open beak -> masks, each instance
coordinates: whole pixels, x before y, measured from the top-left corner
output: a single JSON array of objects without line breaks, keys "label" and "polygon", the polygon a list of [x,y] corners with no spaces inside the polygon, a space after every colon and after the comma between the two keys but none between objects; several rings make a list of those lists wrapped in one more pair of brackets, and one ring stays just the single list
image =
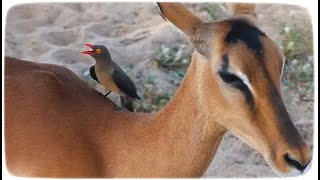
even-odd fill
[{"label": "open beak", "polygon": [[82,51],[82,54],[86,54],[93,55],[94,53],[93,46],[91,44],[87,43],[85,44],[83,44],[91,49],[92,50],[88,51]]}]

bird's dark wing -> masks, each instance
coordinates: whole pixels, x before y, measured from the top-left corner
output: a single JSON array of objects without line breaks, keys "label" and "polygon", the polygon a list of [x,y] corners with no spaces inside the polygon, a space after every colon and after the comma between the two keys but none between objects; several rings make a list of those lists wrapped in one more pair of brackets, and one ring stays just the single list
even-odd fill
[{"label": "bird's dark wing", "polygon": [[114,71],[112,75],[114,81],[118,88],[123,92],[129,96],[133,98],[141,99],[137,93],[136,87],[132,81],[120,67],[116,66],[114,66]]},{"label": "bird's dark wing", "polygon": [[94,67],[95,66],[91,66],[90,69],[90,76],[95,80],[100,83],[96,75]]}]

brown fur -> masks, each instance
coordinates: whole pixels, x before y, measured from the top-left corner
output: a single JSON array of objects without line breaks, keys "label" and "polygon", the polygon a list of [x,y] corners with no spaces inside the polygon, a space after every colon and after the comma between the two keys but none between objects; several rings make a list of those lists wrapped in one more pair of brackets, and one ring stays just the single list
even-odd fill
[{"label": "brown fur", "polygon": [[255,4],[249,3],[227,3],[227,6],[229,10],[233,16],[237,16],[248,15],[253,17],[256,18],[255,8]]},{"label": "brown fur", "polygon": [[[209,123],[207,115],[201,113],[201,107],[197,105],[198,94],[193,93],[193,84],[197,83],[192,76],[197,74],[195,63],[189,69],[189,74],[174,98],[162,111],[154,114],[132,113],[125,111],[113,111],[113,104],[71,72],[63,67],[38,64],[14,59],[7,57],[6,61],[5,107],[6,105],[5,124],[7,164],[10,172],[19,176],[51,177],[180,177],[201,176],[209,165],[226,129],[215,123]],[[181,104],[194,104],[194,108],[190,109],[185,106],[177,105]]]},{"label": "brown fur", "polygon": [[[192,62],[184,79],[173,98],[160,112],[150,114],[138,113],[131,113],[124,110],[114,110],[114,104],[102,96],[66,68],[59,66],[33,63],[6,57],[5,62],[5,123],[6,157],[8,169],[12,174],[20,176],[47,177],[197,177],[203,175],[213,158],[215,153],[226,130],[230,130],[262,154],[269,163],[273,164],[278,171],[285,173],[289,173],[289,167],[284,161],[284,153],[290,153],[303,164],[307,163],[311,156],[309,148],[294,127],[288,127],[294,136],[290,137],[286,136],[279,125],[279,117],[274,106],[273,98],[267,90],[273,84],[279,93],[280,89],[280,76],[282,63],[280,51],[272,41],[266,37],[262,38],[262,43],[265,50],[263,60],[259,60],[243,43],[233,44],[225,44],[224,38],[230,29],[230,24],[226,21],[204,25],[202,21],[180,4],[160,3],[161,10],[166,18],[188,35],[192,42],[203,50],[195,51],[192,58]],[[249,109],[241,92],[223,83],[217,72],[221,66],[221,58],[223,54],[228,54],[230,61],[230,68],[240,71],[248,77],[252,86],[254,99],[256,104],[254,111]],[[208,41],[195,40],[198,32],[204,32],[204,26]],[[202,42],[210,44],[206,49]],[[266,75],[270,76],[270,81],[266,80]],[[301,143],[290,143],[294,141]]]}]

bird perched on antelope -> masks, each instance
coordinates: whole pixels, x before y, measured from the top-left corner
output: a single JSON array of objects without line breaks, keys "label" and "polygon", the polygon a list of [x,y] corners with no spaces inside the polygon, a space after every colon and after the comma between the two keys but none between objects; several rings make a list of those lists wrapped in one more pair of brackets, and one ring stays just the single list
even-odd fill
[{"label": "bird perched on antelope", "polygon": [[111,56],[108,49],[103,45],[93,45],[86,43],[85,45],[92,50],[84,51],[81,53],[91,55],[95,59],[96,63],[90,67],[90,74],[92,78],[111,91],[104,96],[106,96],[111,92],[119,93],[121,100],[121,106],[126,108],[130,111],[134,112],[133,104],[133,100],[136,99],[142,100],[137,93],[137,90],[134,83],[132,81],[122,69],[113,61],[112,62]]}]

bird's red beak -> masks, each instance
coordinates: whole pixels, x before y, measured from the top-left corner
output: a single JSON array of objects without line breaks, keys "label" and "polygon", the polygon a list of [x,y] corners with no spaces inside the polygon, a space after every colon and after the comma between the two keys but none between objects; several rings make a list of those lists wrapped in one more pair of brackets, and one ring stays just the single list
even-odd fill
[{"label": "bird's red beak", "polygon": [[93,46],[91,44],[87,43],[83,44],[91,49],[90,51],[82,51],[82,54],[86,54],[93,55],[94,53]]}]

